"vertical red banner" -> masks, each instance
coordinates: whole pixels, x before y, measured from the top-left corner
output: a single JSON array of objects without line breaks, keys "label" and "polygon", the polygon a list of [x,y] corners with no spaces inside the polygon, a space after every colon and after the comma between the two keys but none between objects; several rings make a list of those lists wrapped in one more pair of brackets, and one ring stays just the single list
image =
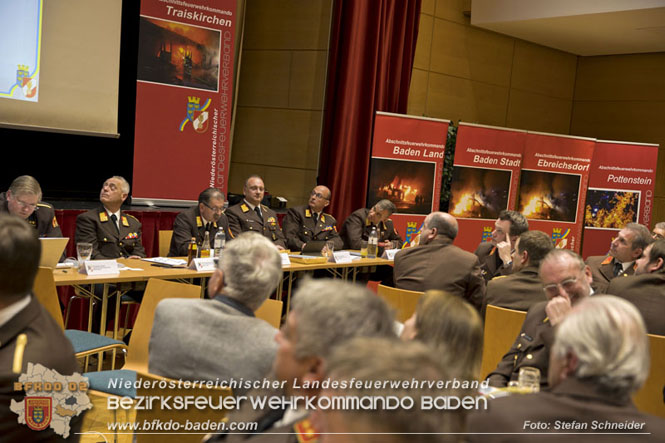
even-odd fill
[{"label": "vertical red banner", "polygon": [[570,249],[580,252],[585,202],[591,162],[596,140],[587,138],[527,132],[517,208],[529,221],[529,230],[539,230],[551,235],[557,247]]},{"label": "vertical red banner", "polygon": [[202,189],[212,186],[227,190],[233,87],[234,57],[234,40],[236,21],[236,0],[142,0],[141,5],[137,83],[133,191],[134,202],[159,201],[195,200]]},{"label": "vertical red banner", "polygon": [[620,229],[632,221],[650,226],[656,175],[658,145],[625,142],[597,140],[594,152],[585,207],[583,256],[604,255],[609,251],[610,243]]},{"label": "vertical red banner", "polygon": [[426,215],[439,209],[440,192],[446,140],[449,121],[443,120],[387,113],[377,112],[375,117],[367,199],[367,206],[370,207],[382,199],[390,199],[396,206],[398,211],[391,217],[397,230],[405,241],[410,241],[411,237],[418,231]]},{"label": "vertical red banner", "polygon": [[475,251],[479,243],[490,239],[495,220],[503,209],[515,210],[523,154],[526,135],[526,131],[464,123],[460,123],[457,135],[450,202],[448,212],[457,218],[459,226],[459,234],[455,242],[457,246],[471,252]]}]

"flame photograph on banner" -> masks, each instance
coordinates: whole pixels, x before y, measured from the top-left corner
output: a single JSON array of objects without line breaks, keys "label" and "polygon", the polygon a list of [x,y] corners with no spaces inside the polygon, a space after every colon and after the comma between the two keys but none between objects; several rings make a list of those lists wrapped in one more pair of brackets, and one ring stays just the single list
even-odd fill
[{"label": "flame photograph on banner", "polygon": [[489,169],[459,166],[455,166],[452,173],[450,214],[459,218],[486,219],[495,220],[501,211],[507,209],[510,190],[512,171],[508,170]]},{"label": "flame photograph on banner", "polygon": [[518,204],[518,212],[522,213],[527,219],[533,219],[576,223],[577,208],[580,189],[581,176],[574,174],[553,173],[540,171],[522,170]]},{"label": "flame photograph on banner", "polygon": [[141,38],[139,44],[138,71],[138,80],[199,89],[217,91],[218,87],[220,60],[220,31],[169,21],[141,16],[140,21]]},{"label": "flame photograph on banner", "polygon": [[595,189],[589,188],[587,194],[584,224],[585,227],[593,228],[614,229],[619,230],[629,223],[638,221],[639,208],[640,202],[640,191],[628,191],[608,189]]},{"label": "flame photograph on banner", "polygon": [[435,163],[389,159],[373,157],[371,161],[368,195],[368,202],[370,207],[381,199],[387,199],[393,202],[397,208],[396,212],[404,214],[429,214],[432,210],[433,195],[434,191]]}]

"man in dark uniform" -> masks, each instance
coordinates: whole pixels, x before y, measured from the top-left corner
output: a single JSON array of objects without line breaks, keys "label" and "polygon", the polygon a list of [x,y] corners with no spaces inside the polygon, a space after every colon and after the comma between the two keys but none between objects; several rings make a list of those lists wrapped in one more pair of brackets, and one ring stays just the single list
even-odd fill
[{"label": "man in dark uniform", "polygon": [[218,231],[222,231],[225,234],[226,240],[232,239],[229,229],[228,219],[223,212],[224,208],[224,195],[218,188],[208,188],[200,193],[198,200],[198,205],[180,213],[177,215],[173,225],[173,233],[168,256],[186,256],[188,253],[188,246],[193,236],[196,240],[198,245],[201,245],[204,239],[205,231],[209,232],[210,243],[213,248],[214,238]]},{"label": "man in dark uniform", "polygon": [[425,219],[420,237],[420,245],[400,251],[395,255],[394,266],[394,280],[397,288],[415,291],[425,291],[431,289],[443,290],[459,296],[471,303],[476,309],[480,311],[485,291],[485,282],[482,277],[478,260],[476,256],[452,244],[458,233],[458,225],[456,219],[449,214],[442,212],[435,212],[428,215]]},{"label": "man in dark uniform", "polygon": [[331,195],[331,191],[325,186],[316,186],[311,192],[309,201],[307,206],[300,206],[289,209],[283,223],[283,230],[287,241],[287,245],[290,250],[297,251],[302,250],[307,242],[312,241],[333,241],[336,250],[343,248],[343,243],[337,231],[335,218],[329,214],[323,213],[323,209],[329,205]]},{"label": "man in dark uniform", "polygon": [[257,232],[268,238],[276,245],[278,249],[286,249],[286,242],[281,228],[278,222],[276,213],[260,202],[263,200],[265,190],[264,183],[261,177],[254,175],[248,178],[243,186],[244,201],[227,209],[226,214],[228,221],[231,234],[234,237],[245,231],[252,231]]},{"label": "man in dark uniform", "polygon": [[[39,264],[41,250],[41,246],[33,228],[18,217],[0,214],[0,363],[0,439],[4,442],[64,441],[49,428],[38,432],[31,430],[27,425],[18,423],[18,415],[10,409],[11,400],[18,402],[24,401],[26,393],[22,390],[14,391],[14,384],[22,373],[27,373],[28,363],[40,364],[63,375],[69,375],[80,371],[71,344],[64,334],[61,328],[35,297],[30,294]],[[72,417],[69,441],[78,441],[83,415]]]},{"label": "man in dark uniform", "polygon": [[623,277],[635,274],[635,261],[642,256],[643,252],[647,245],[653,241],[651,234],[645,226],[637,223],[630,223],[620,230],[616,237],[611,243],[609,254],[605,256],[592,256],[587,258],[586,262],[592,272],[594,290],[598,293],[606,293],[610,281],[616,277]]},{"label": "man in dark uniform", "polygon": [[395,205],[389,200],[385,199],[379,201],[370,209],[363,208],[355,211],[347,217],[343,224],[340,235],[344,243],[345,248],[357,250],[361,248],[361,240],[367,240],[374,226],[377,230],[380,248],[390,247],[390,242],[396,239],[401,247],[402,239],[395,229],[392,222],[389,218],[396,209]]},{"label": "man in dark uniform", "polygon": [[509,275],[512,271],[512,255],[515,243],[520,235],[528,230],[528,222],[524,216],[519,212],[507,210],[502,210],[495,222],[495,228],[492,232],[490,241],[480,243],[475,252],[479,259],[483,276],[487,282],[498,275]]},{"label": "man in dark uniform", "polygon": [[658,240],[646,247],[643,256],[636,261],[635,275],[613,279],[607,289],[607,293],[626,299],[635,305],[643,317],[649,334],[665,335],[665,319],[662,315],[665,311],[665,240]]},{"label": "man in dark uniform", "polygon": [[76,222],[76,242],[90,242],[93,246],[92,259],[140,258],[147,257],[141,241],[141,223],[134,217],[121,211],[121,206],[129,194],[130,188],[128,183],[123,177],[115,176],[105,181],[100,194],[101,208],[91,210],[79,215]]},{"label": "man in dark uniform", "polygon": [[17,216],[25,220],[36,229],[39,237],[62,237],[62,233],[55,216],[53,207],[46,203],[40,202],[42,195],[42,190],[37,180],[30,176],[26,175],[15,178],[6,193],[0,193],[0,213],[9,213]]},{"label": "man in dark uniform", "polygon": [[516,241],[512,264],[512,274],[505,276],[498,276],[488,282],[486,296],[483,302],[482,317],[484,318],[487,304],[522,311],[528,311],[530,307],[539,302],[547,300],[538,272],[541,260],[553,249],[554,245],[550,237],[542,231],[528,231],[521,234]]},{"label": "man in dark uniform", "polygon": [[536,304],[529,309],[521,330],[510,350],[506,353],[494,371],[489,374],[489,385],[502,387],[507,385],[509,381],[517,379],[521,367],[535,367],[541,371],[541,385],[546,384],[550,350],[554,336],[554,326],[560,323],[575,305],[592,294],[591,284],[592,280],[591,271],[578,254],[566,249],[552,249],[541,262],[539,273],[548,301]]}]

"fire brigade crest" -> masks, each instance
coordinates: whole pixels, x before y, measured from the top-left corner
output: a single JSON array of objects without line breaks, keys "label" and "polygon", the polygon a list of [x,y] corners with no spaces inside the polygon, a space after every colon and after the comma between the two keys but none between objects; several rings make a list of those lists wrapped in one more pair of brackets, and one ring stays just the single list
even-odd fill
[{"label": "fire brigade crest", "polygon": [[202,106],[200,97],[188,96],[187,107],[187,116],[180,124],[180,132],[184,131],[187,123],[191,122],[194,130],[200,133],[204,133],[208,129],[209,117],[207,110],[212,101],[208,98]]}]

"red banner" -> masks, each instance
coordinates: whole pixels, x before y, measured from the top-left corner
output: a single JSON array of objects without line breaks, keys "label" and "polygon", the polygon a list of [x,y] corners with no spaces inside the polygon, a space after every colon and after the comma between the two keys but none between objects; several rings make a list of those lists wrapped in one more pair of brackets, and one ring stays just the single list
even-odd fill
[{"label": "red banner", "polygon": [[594,255],[604,255],[608,253],[612,239],[616,237],[616,233],[628,223],[635,222],[650,226],[656,175],[658,145],[597,140],[592,163],[586,200],[586,206],[584,222],[584,239],[583,254],[585,258]]},{"label": "red banner", "polygon": [[539,230],[551,235],[557,247],[571,249],[579,253],[583,223],[585,200],[591,162],[596,140],[587,138],[527,132],[525,150],[521,175],[517,208],[529,221],[529,230]]},{"label": "red banner", "polygon": [[182,1],[158,0],[143,0],[141,4],[138,65],[133,188],[134,201],[193,201],[202,190],[213,185],[226,192],[228,176],[230,129],[233,91],[235,16],[236,0],[190,0]]},{"label": "red banner", "polygon": [[388,199],[395,203],[398,211],[391,217],[396,228],[405,241],[410,241],[413,235],[419,230],[426,215],[439,209],[440,192],[446,140],[450,121],[404,115],[377,112],[375,117],[367,200],[367,206],[371,207],[380,199]]},{"label": "red banner", "polygon": [[460,123],[457,135],[449,212],[458,219],[459,233],[455,242],[456,245],[471,252],[475,251],[479,243],[490,239],[495,220],[503,209],[515,210],[526,131],[464,123]]}]

